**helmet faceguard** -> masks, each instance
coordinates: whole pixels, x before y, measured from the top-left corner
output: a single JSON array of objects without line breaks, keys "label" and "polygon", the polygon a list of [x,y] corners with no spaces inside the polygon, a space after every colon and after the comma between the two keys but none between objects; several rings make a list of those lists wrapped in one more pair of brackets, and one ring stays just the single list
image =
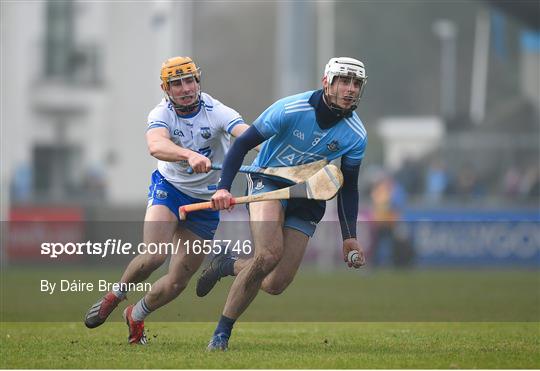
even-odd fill
[{"label": "helmet faceguard", "polygon": [[[190,57],[173,57],[164,62],[161,68],[161,72],[160,76],[162,83],[162,87],[168,100],[169,100],[178,111],[183,112],[191,112],[199,106],[201,93],[200,84],[200,80],[201,74],[200,70],[192,60]],[[178,103],[184,98],[192,96],[192,94],[180,96],[172,96],[169,94],[171,86],[170,83],[179,80],[183,82],[184,79],[189,79],[194,78],[197,83],[196,100],[192,103],[185,105]]]},{"label": "helmet faceguard", "polygon": [[336,113],[342,116],[347,116],[353,112],[357,107],[367,81],[364,65],[361,61],[347,57],[331,58],[325,68],[323,79],[327,79],[324,88],[324,94],[326,102],[329,108]]}]

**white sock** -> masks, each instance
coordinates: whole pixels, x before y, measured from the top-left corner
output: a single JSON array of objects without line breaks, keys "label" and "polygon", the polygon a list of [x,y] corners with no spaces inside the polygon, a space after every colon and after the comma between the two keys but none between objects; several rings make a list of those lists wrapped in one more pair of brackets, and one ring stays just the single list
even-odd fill
[{"label": "white sock", "polygon": [[[112,292],[118,299],[122,300],[126,297],[127,293],[127,291],[121,291],[119,288],[118,290],[114,289]],[[119,281],[118,285],[114,285],[120,287],[121,287],[121,283]]]},{"label": "white sock", "polygon": [[132,311],[132,316],[133,320],[138,321],[143,321],[147,315],[148,316],[152,311],[148,308],[143,296],[143,298],[136,303]]}]

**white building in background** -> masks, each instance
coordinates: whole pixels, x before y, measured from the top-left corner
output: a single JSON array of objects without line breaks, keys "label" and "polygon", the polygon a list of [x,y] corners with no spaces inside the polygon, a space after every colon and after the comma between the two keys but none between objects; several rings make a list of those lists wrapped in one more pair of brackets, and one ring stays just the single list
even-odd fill
[{"label": "white building in background", "polygon": [[[317,4],[308,2],[300,4],[263,2],[245,3],[179,1],[154,1],[142,2],[24,1],[1,2],[2,167],[1,171],[3,219],[10,199],[17,203],[42,202],[51,204],[105,201],[108,206],[144,206],[150,173],[155,167],[155,160],[148,155],[144,137],[147,114],[161,98],[159,71],[162,61],[171,55],[194,55],[203,70],[203,89],[240,112],[248,122],[252,121],[274,100],[286,94],[286,89],[318,88],[323,62],[316,63],[315,58],[326,59],[333,54],[333,23],[328,18],[334,5],[329,4],[315,8]],[[279,29],[284,24],[293,34],[304,33],[302,46],[293,48],[292,40],[287,40],[287,48],[274,40],[284,35]],[[280,21],[279,15],[289,11],[304,15],[300,24],[293,16]],[[318,24],[327,37],[317,46],[315,28]],[[302,84],[293,86],[286,81],[292,74]],[[309,60],[299,59],[292,51],[304,55]],[[244,186],[238,183],[235,190],[242,193]],[[107,197],[98,194],[104,189]]]},{"label": "white building in background", "polygon": [[[2,221],[6,217],[7,201],[61,203],[84,202],[87,196],[105,189],[107,203],[115,205],[144,204],[149,177],[156,161],[148,155],[144,137],[147,114],[161,99],[159,71],[164,56],[191,53],[191,2],[26,2],[1,2],[1,155]],[[182,22],[173,21],[173,16],[182,18]],[[182,38],[172,37],[182,33]]]},{"label": "white building in background", "polygon": [[416,117],[404,117],[385,117],[380,120],[377,125],[377,131],[383,142],[384,152],[384,164],[386,168],[394,171],[400,168],[403,163],[406,159],[418,160],[423,156],[437,149],[443,141],[446,131],[445,126],[441,118],[436,116]]}]

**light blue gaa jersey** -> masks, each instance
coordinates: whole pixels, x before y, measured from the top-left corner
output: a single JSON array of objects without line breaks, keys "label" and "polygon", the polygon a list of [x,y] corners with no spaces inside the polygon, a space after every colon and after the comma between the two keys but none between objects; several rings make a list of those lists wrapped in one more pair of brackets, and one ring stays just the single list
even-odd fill
[{"label": "light blue gaa jersey", "polygon": [[258,117],[254,124],[263,137],[270,138],[265,141],[253,165],[261,167],[273,167],[294,166],[319,160],[326,158],[329,162],[342,156],[348,165],[358,165],[363,157],[367,142],[367,133],[358,115],[354,111],[351,117],[342,119],[329,129],[321,129],[316,122],[315,108],[308,101],[314,91],[309,91],[284,98],[274,103]]}]

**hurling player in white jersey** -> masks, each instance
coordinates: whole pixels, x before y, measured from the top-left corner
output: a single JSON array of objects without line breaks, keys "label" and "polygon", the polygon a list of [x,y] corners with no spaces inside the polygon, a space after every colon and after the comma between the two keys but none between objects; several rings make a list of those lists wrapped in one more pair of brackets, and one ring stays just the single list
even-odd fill
[{"label": "hurling player in white jersey", "polygon": [[[249,129],[238,138],[226,155],[218,190],[211,199],[215,209],[228,209],[231,205],[230,187],[246,153],[252,148],[264,142],[254,164],[261,166],[292,166],[305,162],[306,157],[315,160],[326,157],[329,161],[340,157],[344,183],[338,194],[338,213],[343,239],[342,253],[347,266],[358,268],[365,263],[364,252],[356,237],[356,222],[358,214],[358,177],[367,142],[366,130],[355,111],[367,79],[363,62],[352,58],[340,57],[330,59],[325,69],[320,90],[306,92],[281,99],[264,111]],[[281,294],[293,280],[304,254],[306,247],[325,211],[325,202],[301,199],[256,202],[249,204],[250,224],[255,252],[253,258],[234,260],[226,255],[217,256],[202,274],[197,286],[197,294],[201,296],[206,294],[221,277],[228,275],[236,275],[219,321],[208,347],[209,350],[226,350],[234,323],[250,304],[260,289],[274,295]],[[266,192],[287,186],[271,179],[258,178],[253,180],[258,186],[248,190],[252,193]],[[357,255],[357,259],[348,262],[349,254]]]},{"label": "hurling player in white jersey", "polygon": [[[207,210],[197,213],[190,214],[187,221],[180,222],[178,212],[180,206],[210,199],[216,188],[220,173],[211,170],[211,161],[222,162],[230,144],[230,135],[239,136],[249,127],[238,113],[207,94],[201,92],[200,84],[201,72],[190,57],[173,57],[164,62],[161,69],[161,87],[166,96],[149,114],[146,135],[148,149],[151,155],[158,159],[158,168],[152,175],[148,196],[148,206],[144,221],[144,243],[176,243],[181,238],[180,251],[171,255],[168,273],[153,284],[151,290],[136,304],[128,306],[124,312],[124,317],[129,328],[129,344],[146,344],[144,332],[144,318],[151,312],[173,300],[183,291],[191,277],[204,260],[204,254],[188,254],[182,248],[185,242],[192,246],[194,240],[212,240],[219,221],[219,211]],[[128,284],[141,282],[147,279],[153,271],[163,264],[168,254],[139,254],[128,265],[119,282],[118,289],[108,293],[90,308],[85,317],[86,327],[93,328],[101,325],[121,301],[125,299]],[[186,172],[190,166],[195,174]]]}]

